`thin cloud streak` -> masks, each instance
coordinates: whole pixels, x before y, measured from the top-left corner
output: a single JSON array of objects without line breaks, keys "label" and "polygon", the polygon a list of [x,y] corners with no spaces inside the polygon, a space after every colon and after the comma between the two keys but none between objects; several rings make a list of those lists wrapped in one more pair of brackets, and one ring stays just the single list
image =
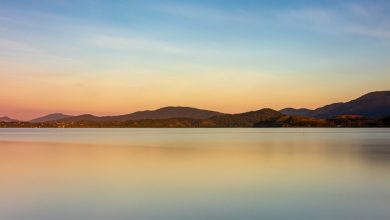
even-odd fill
[{"label": "thin cloud streak", "polygon": [[348,9],[354,14],[358,16],[368,18],[372,16],[371,11],[367,8],[360,5],[355,4],[347,6]]},{"label": "thin cloud streak", "polygon": [[374,19],[380,17],[384,17],[388,16],[386,12],[385,11],[385,6],[377,4],[371,3],[373,4],[349,4],[345,6],[348,11],[348,13],[350,13],[355,16],[362,19]]},{"label": "thin cloud streak", "polygon": [[[12,40],[4,39],[0,38],[0,50],[4,52],[4,51],[21,52],[38,52],[39,50],[30,45],[26,43]],[[1,55],[1,51],[0,53]]]},{"label": "thin cloud streak", "polygon": [[352,27],[348,29],[346,29],[347,32],[361,35],[366,36],[374,37],[377,38],[390,40],[390,29],[382,28],[378,28],[372,27],[374,28],[368,27]]},{"label": "thin cloud streak", "polygon": [[331,11],[325,9],[319,8],[302,8],[298,9],[293,9],[283,12],[279,14],[279,17],[283,18],[288,21],[298,21],[298,23],[307,23],[324,24],[328,24],[332,22],[335,19],[336,15]]},{"label": "thin cloud streak", "polygon": [[4,16],[0,16],[0,24],[3,23],[1,24],[8,23],[12,24],[25,25],[29,25],[29,23],[20,19]]},{"label": "thin cloud streak", "polygon": [[[279,17],[286,22],[289,22],[295,26],[299,26],[312,27],[312,30],[324,30],[328,32],[332,32],[346,34],[352,34],[372,38],[387,40],[390,38],[390,30],[389,25],[375,19],[375,13],[380,17],[380,11],[375,7],[365,7],[358,5],[349,5],[341,11],[333,10],[335,9],[315,8],[308,8],[289,10],[279,14]],[[361,19],[355,19],[356,15]],[[368,18],[370,18],[371,22],[367,22]]]},{"label": "thin cloud streak", "polygon": [[144,51],[151,52],[166,53],[180,54],[188,52],[187,50],[177,47],[167,43],[155,40],[137,38],[113,36],[97,35],[98,36],[93,36],[87,41],[94,46],[102,48],[115,50],[138,51]]},{"label": "thin cloud streak", "polygon": [[175,16],[184,17],[190,19],[205,20],[217,22],[252,22],[258,20],[258,15],[251,13],[246,10],[241,9],[231,10],[219,10],[214,8],[195,5],[175,4],[168,5],[159,5],[152,8],[158,11],[164,13]]},{"label": "thin cloud streak", "polygon": [[175,5],[160,5],[156,7],[158,11],[172,15],[190,19],[203,20],[218,22],[238,22],[250,24],[257,24],[267,22],[278,22],[282,24],[289,24],[297,27],[301,26],[306,27],[312,26],[311,31],[323,31],[357,35],[372,38],[379,38],[387,40],[389,31],[385,26],[381,27],[373,28],[370,23],[360,22],[360,19],[369,19],[375,22],[375,18],[379,16],[383,16],[383,9],[377,5],[362,5],[356,4],[342,5],[336,10],[335,8],[315,7],[291,8],[287,10],[277,11],[268,11],[265,18],[260,16],[261,13],[251,10],[226,10],[194,5],[177,4]]}]

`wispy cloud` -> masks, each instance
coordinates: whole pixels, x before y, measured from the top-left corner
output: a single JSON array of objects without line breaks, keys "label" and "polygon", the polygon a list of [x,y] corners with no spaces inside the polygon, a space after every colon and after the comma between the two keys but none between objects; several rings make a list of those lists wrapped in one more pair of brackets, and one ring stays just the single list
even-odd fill
[{"label": "wispy cloud", "polygon": [[348,5],[347,8],[351,12],[355,15],[362,17],[368,18],[371,17],[371,12],[368,8],[361,5],[353,4],[352,5]]},{"label": "wispy cloud", "polygon": [[0,51],[4,51],[21,52],[38,52],[38,50],[34,47],[29,44],[23,42],[0,38]]},{"label": "wispy cloud", "polygon": [[197,5],[173,4],[166,4],[164,5],[159,5],[154,7],[155,10],[168,14],[175,16],[178,16],[187,18],[192,19],[205,20],[217,22],[250,22],[257,19],[256,15],[247,11],[248,10],[241,9],[223,10],[217,9],[210,7],[201,6]]},{"label": "wispy cloud", "polygon": [[300,26],[309,27],[313,30],[318,30],[343,34],[352,34],[366,37],[386,40],[390,39],[390,26],[383,17],[382,9],[375,5],[365,6],[354,4],[356,5],[348,5],[344,7],[339,7],[338,9],[332,8],[312,8],[290,9],[279,14],[279,17],[285,21],[296,26]]},{"label": "wispy cloud", "polygon": [[356,4],[352,4],[347,6],[347,8],[352,15],[358,16],[358,21],[353,22],[349,22],[345,29],[347,33],[353,34],[385,40],[387,41],[390,40],[390,18],[388,14],[389,13],[385,13],[385,7],[376,4],[364,5]]},{"label": "wispy cloud", "polygon": [[377,27],[351,27],[346,29],[347,32],[361,35],[366,36],[378,38],[386,39],[390,40],[390,29],[383,28]]},{"label": "wispy cloud", "polygon": [[351,13],[349,14],[354,15],[361,18],[376,18],[385,16],[389,14],[385,12],[387,7],[385,5],[375,4],[374,0],[373,2],[370,2],[370,4],[359,4],[357,3],[353,4],[349,4],[344,7],[348,10],[347,11],[346,13]]},{"label": "wispy cloud", "polygon": [[10,17],[4,16],[0,16],[0,23],[4,23],[19,24],[26,25],[29,23],[24,21],[23,21],[20,19],[18,19]]},{"label": "wispy cloud", "polygon": [[96,35],[87,40],[94,46],[101,48],[109,49],[114,50],[122,50],[129,51],[127,50],[139,51],[143,51],[163,53],[170,53],[177,54],[186,53],[188,50],[181,48],[177,47],[168,43],[163,42],[155,40],[126,37],[111,36],[103,35]]},{"label": "wispy cloud", "polygon": [[327,24],[331,22],[335,19],[336,15],[334,12],[325,9],[319,8],[301,8],[299,9],[292,9],[279,13],[279,17],[286,19],[288,21],[293,21],[301,23],[303,22],[306,23]]}]

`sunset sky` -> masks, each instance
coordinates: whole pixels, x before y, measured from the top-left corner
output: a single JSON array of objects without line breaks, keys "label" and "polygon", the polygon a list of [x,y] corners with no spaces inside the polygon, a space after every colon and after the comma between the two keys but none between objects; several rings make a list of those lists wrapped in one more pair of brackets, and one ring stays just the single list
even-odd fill
[{"label": "sunset sky", "polygon": [[154,109],[165,106],[189,106],[231,113],[241,112],[268,107],[276,109],[287,107],[303,107],[314,108],[334,102],[347,101],[371,91],[388,90],[390,83],[390,1],[386,0],[325,0],[319,1],[297,0],[263,1],[247,0],[150,1],[59,0],[0,0],[0,117],[4,115],[25,120],[53,112],[72,114],[92,113],[98,115],[124,114],[139,110]]}]

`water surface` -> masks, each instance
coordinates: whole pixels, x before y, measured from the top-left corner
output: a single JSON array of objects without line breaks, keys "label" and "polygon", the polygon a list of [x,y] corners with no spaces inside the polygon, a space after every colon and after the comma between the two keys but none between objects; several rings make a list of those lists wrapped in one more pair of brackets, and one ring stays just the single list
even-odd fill
[{"label": "water surface", "polygon": [[247,220],[263,219],[272,220],[350,220],[390,220],[390,129],[0,129],[0,220],[149,220],[228,220],[232,219]]}]

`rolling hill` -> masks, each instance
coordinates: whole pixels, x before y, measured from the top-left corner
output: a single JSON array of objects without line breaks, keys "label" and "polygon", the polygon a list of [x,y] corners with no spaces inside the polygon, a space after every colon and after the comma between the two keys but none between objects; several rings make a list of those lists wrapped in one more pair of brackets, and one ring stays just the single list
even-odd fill
[{"label": "rolling hill", "polygon": [[314,110],[304,109],[298,109],[288,108],[280,110],[281,113],[288,115],[293,115],[306,116],[318,118],[334,118],[340,115],[358,115],[370,118],[381,118],[390,115],[390,91],[378,91],[366,94],[356,99],[343,103],[336,103],[328,105],[318,108]]},{"label": "rolling hill", "polygon": [[217,127],[253,127],[254,124],[260,121],[263,121],[274,120],[278,118],[283,116],[283,114],[279,112],[272,109],[267,108],[259,110],[247,112],[238,114],[228,114],[219,116],[215,116],[208,119],[207,120],[211,124],[212,124]]},{"label": "rolling hill", "polygon": [[140,111],[129,114],[114,116],[101,116],[101,117],[88,114],[64,118],[57,121],[84,121],[107,122],[111,122],[109,121],[122,122],[132,120],[155,119],[183,118],[196,119],[204,119],[220,115],[225,115],[219,112],[200,109],[188,107],[165,107],[156,110],[152,110]]}]

